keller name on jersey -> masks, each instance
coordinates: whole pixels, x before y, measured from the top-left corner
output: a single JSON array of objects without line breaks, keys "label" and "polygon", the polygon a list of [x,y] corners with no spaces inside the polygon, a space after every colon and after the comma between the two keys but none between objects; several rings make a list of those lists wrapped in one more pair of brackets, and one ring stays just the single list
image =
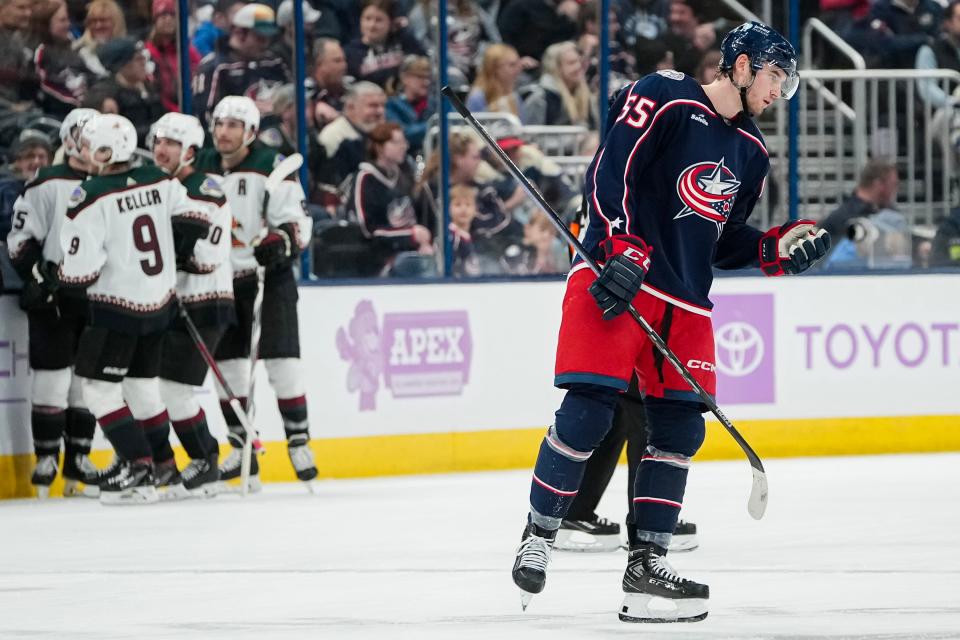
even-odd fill
[{"label": "keller name on jersey", "polygon": [[116,198],[117,207],[120,213],[126,213],[138,209],[149,206],[162,204],[160,193],[158,189],[150,189],[152,190],[137,191]]}]

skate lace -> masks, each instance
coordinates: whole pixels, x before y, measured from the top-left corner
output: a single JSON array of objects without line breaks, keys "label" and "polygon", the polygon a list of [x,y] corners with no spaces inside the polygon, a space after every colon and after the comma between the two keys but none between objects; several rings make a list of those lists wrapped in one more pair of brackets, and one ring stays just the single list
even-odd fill
[{"label": "skate lace", "polygon": [[614,523],[603,517],[599,517],[593,522],[600,527],[608,527],[613,525]]},{"label": "skate lace", "polygon": [[522,541],[519,549],[520,561],[518,567],[534,569],[544,573],[551,557],[552,548],[550,543],[545,538],[534,535],[531,535]]},{"label": "skate lace", "polygon": [[94,466],[92,462],[88,456],[82,454],[78,454],[75,459],[75,463],[80,472],[88,476],[95,475],[99,472],[98,468]]},{"label": "skate lace", "polygon": [[56,475],[57,471],[57,459],[53,456],[40,456],[37,460],[35,472],[42,475]]},{"label": "skate lace", "polygon": [[651,554],[649,564],[649,571],[656,577],[665,580],[678,583],[686,582],[686,580],[680,577],[675,570],[664,557],[655,554]]},{"label": "skate lace", "polygon": [[315,466],[313,455],[308,446],[289,447],[289,453],[292,464],[297,471],[300,471],[311,468]]},{"label": "skate lace", "polygon": [[242,458],[242,453],[240,449],[232,448],[222,465],[222,469],[227,470],[232,470],[240,466]]},{"label": "skate lace", "polygon": [[186,482],[190,481],[205,471],[207,463],[203,460],[191,460],[181,473],[181,478]]}]

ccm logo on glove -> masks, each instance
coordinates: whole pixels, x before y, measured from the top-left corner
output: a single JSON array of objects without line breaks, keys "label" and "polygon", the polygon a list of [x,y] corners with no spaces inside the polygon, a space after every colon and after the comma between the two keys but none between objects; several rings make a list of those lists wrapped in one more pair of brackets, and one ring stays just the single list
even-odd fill
[{"label": "ccm logo on glove", "polygon": [[605,263],[596,281],[589,287],[589,291],[602,311],[604,320],[613,319],[625,311],[639,291],[645,276],[650,266],[650,255],[653,249],[640,238],[632,235],[617,235],[606,239],[600,245],[600,254],[599,259]]}]

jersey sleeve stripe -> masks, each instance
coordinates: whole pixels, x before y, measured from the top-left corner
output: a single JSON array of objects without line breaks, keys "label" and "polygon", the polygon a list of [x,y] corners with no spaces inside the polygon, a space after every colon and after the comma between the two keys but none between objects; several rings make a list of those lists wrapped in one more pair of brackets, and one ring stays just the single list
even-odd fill
[{"label": "jersey sleeve stripe", "polygon": [[356,205],[356,209],[362,231],[365,236],[369,238],[371,234],[368,228],[363,204],[362,191],[362,186],[363,180],[367,178],[367,172],[363,171],[360,171],[357,177],[354,189],[354,198]]},{"label": "jersey sleeve stripe", "polygon": [[740,128],[737,128],[737,131],[742,135],[753,141],[762,151],[764,155],[769,156],[769,154],[765,146],[758,138],[751,134]]}]

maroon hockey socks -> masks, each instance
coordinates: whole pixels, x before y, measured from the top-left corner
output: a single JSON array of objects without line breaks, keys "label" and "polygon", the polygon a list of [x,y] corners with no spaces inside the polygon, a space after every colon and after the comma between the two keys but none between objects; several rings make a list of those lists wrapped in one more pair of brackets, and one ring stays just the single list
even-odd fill
[{"label": "maroon hockey socks", "polygon": [[150,445],[141,427],[133,417],[128,407],[124,405],[122,408],[99,417],[98,420],[105,435],[121,458],[128,461],[147,460],[152,460],[152,453]]},{"label": "maroon hockey socks", "polygon": [[192,418],[181,421],[172,421],[172,426],[185,450],[191,459],[206,459],[214,452],[218,450],[218,443],[210,433],[203,408]]},{"label": "maroon hockey socks", "polygon": [[304,444],[309,440],[306,399],[304,395],[288,399],[278,399],[278,406],[282,419],[287,440],[291,444],[298,446]]}]

